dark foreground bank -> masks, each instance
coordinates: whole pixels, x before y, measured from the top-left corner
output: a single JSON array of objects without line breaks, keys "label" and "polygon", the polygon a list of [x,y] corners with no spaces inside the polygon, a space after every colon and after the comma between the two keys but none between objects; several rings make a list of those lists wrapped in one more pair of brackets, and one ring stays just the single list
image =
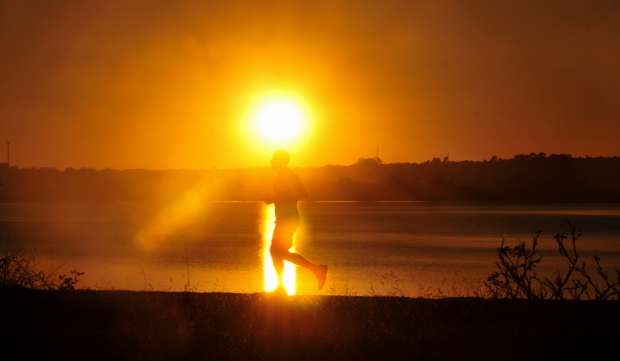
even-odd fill
[{"label": "dark foreground bank", "polygon": [[106,360],[224,360],[228,359],[251,360],[379,359],[458,360],[557,360],[565,357],[590,359],[596,355],[616,355],[620,334],[620,302],[522,302],[473,299],[445,299],[437,300],[379,297],[338,297],[334,296],[294,297],[254,294],[212,294],[98,291],[54,292],[20,290],[0,291],[2,302],[2,352],[11,359]]}]

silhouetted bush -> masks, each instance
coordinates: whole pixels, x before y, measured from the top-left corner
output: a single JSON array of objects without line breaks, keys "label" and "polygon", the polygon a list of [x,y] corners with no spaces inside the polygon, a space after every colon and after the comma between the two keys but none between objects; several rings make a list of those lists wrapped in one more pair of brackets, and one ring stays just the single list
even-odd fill
[{"label": "silhouetted bush", "polygon": [[58,290],[63,291],[74,290],[80,277],[85,273],[73,270],[68,274],[61,274],[57,276],[52,273],[47,273],[37,269],[35,265],[34,257],[24,255],[20,253],[8,253],[0,257],[0,288],[4,289],[9,288],[21,288],[45,290]]},{"label": "silhouetted bush", "polygon": [[577,241],[582,235],[572,223],[568,223],[568,231],[554,235],[559,254],[565,261],[566,266],[564,271],[557,270],[553,278],[540,276],[537,269],[542,260],[537,248],[540,241],[541,232],[536,233],[529,248],[522,242],[513,247],[506,246],[504,239],[497,251],[498,256],[497,271],[492,273],[484,284],[486,288],[494,298],[555,300],[572,299],[620,300],[620,270],[615,270],[615,277],[611,275],[602,267],[599,256],[593,256],[595,267],[593,272],[589,271],[586,262],[582,260],[576,246]]}]

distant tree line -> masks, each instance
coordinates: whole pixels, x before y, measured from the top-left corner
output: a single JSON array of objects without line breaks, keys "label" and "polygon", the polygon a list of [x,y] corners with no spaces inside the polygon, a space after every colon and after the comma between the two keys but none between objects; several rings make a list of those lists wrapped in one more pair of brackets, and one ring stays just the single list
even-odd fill
[{"label": "distant tree line", "polygon": [[[384,163],[378,158],[362,158],[353,165],[332,165],[296,169],[308,189],[312,200],[357,200],[361,201],[388,200],[537,202],[620,202],[620,157],[573,157],[567,154],[532,153],[517,155],[510,159],[502,159],[495,156],[485,161],[451,161],[446,157],[419,163]],[[117,201],[148,200],[167,201],[192,189],[202,189],[205,197],[214,200],[263,200],[271,190],[272,171],[268,168],[258,168],[227,170],[116,170],[33,168],[8,167],[0,165],[0,201],[48,201],[61,200],[100,201],[104,200]]]}]

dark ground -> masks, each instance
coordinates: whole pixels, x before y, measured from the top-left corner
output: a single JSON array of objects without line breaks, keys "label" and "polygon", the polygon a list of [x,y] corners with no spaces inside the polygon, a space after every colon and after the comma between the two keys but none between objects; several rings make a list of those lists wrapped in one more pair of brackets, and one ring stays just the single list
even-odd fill
[{"label": "dark ground", "polygon": [[368,359],[465,360],[530,360],[591,359],[595,356],[617,357],[620,343],[620,303],[500,301],[476,299],[441,299],[437,300],[385,297],[298,296],[290,297],[257,294],[215,294],[105,291],[77,291],[71,292],[12,290],[2,290],[1,360],[203,360],[280,360]]}]

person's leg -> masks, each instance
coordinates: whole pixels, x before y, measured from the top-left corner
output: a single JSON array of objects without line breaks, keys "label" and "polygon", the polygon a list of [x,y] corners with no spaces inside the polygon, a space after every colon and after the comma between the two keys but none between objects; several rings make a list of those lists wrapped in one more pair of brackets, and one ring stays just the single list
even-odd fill
[{"label": "person's leg", "polygon": [[271,253],[273,266],[276,272],[278,283],[277,287],[279,288],[283,287],[283,277],[284,261],[281,256],[278,255],[278,252],[274,252],[272,251]]},{"label": "person's leg", "polygon": [[277,222],[272,236],[271,251],[272,258],[274,261],[274,268],[276,265],[274,260],[278,259],[278,266],[281,267],[280,272],[276,266],[276,269],[279,278],[281,279],[282,275],[283,264],[282,260],[285,260],[310,270],[315,276],[321,290],[325,282],[327,270],[327,266],[323,265],[316,265],[301,255],[296,253],[290,252],[289,250],[293,245],[293,241],[294,235],[297,229],[297,221],[291,221],[289,222]]},{"label": "person's leg", "polygon": [[271,240],[270,253],[272,258],[272,262],[277,275],[278,283],[278,288],[283,287],[283,279],[284,261],[283,257],[288,251],[289,246],[286,240],[287,230],[286,224],[281,222],[277,222],[275,226],[272,235]]},{"label": "person's leg", "polygon": [[308,260],[301,255],[293,252],[288,251],[283,255],[283,259],[290,262],[308,269],[314,272],[317,270],[317,265]]},{"label": "person's leg", "polygon": [[317,265],[311,262],[301,255],[288,251],[281,257],[285,260],[306,268],[313,272],[317,280],[319,290],[323,288],[326,279],[327,271],[327,265]]}]

